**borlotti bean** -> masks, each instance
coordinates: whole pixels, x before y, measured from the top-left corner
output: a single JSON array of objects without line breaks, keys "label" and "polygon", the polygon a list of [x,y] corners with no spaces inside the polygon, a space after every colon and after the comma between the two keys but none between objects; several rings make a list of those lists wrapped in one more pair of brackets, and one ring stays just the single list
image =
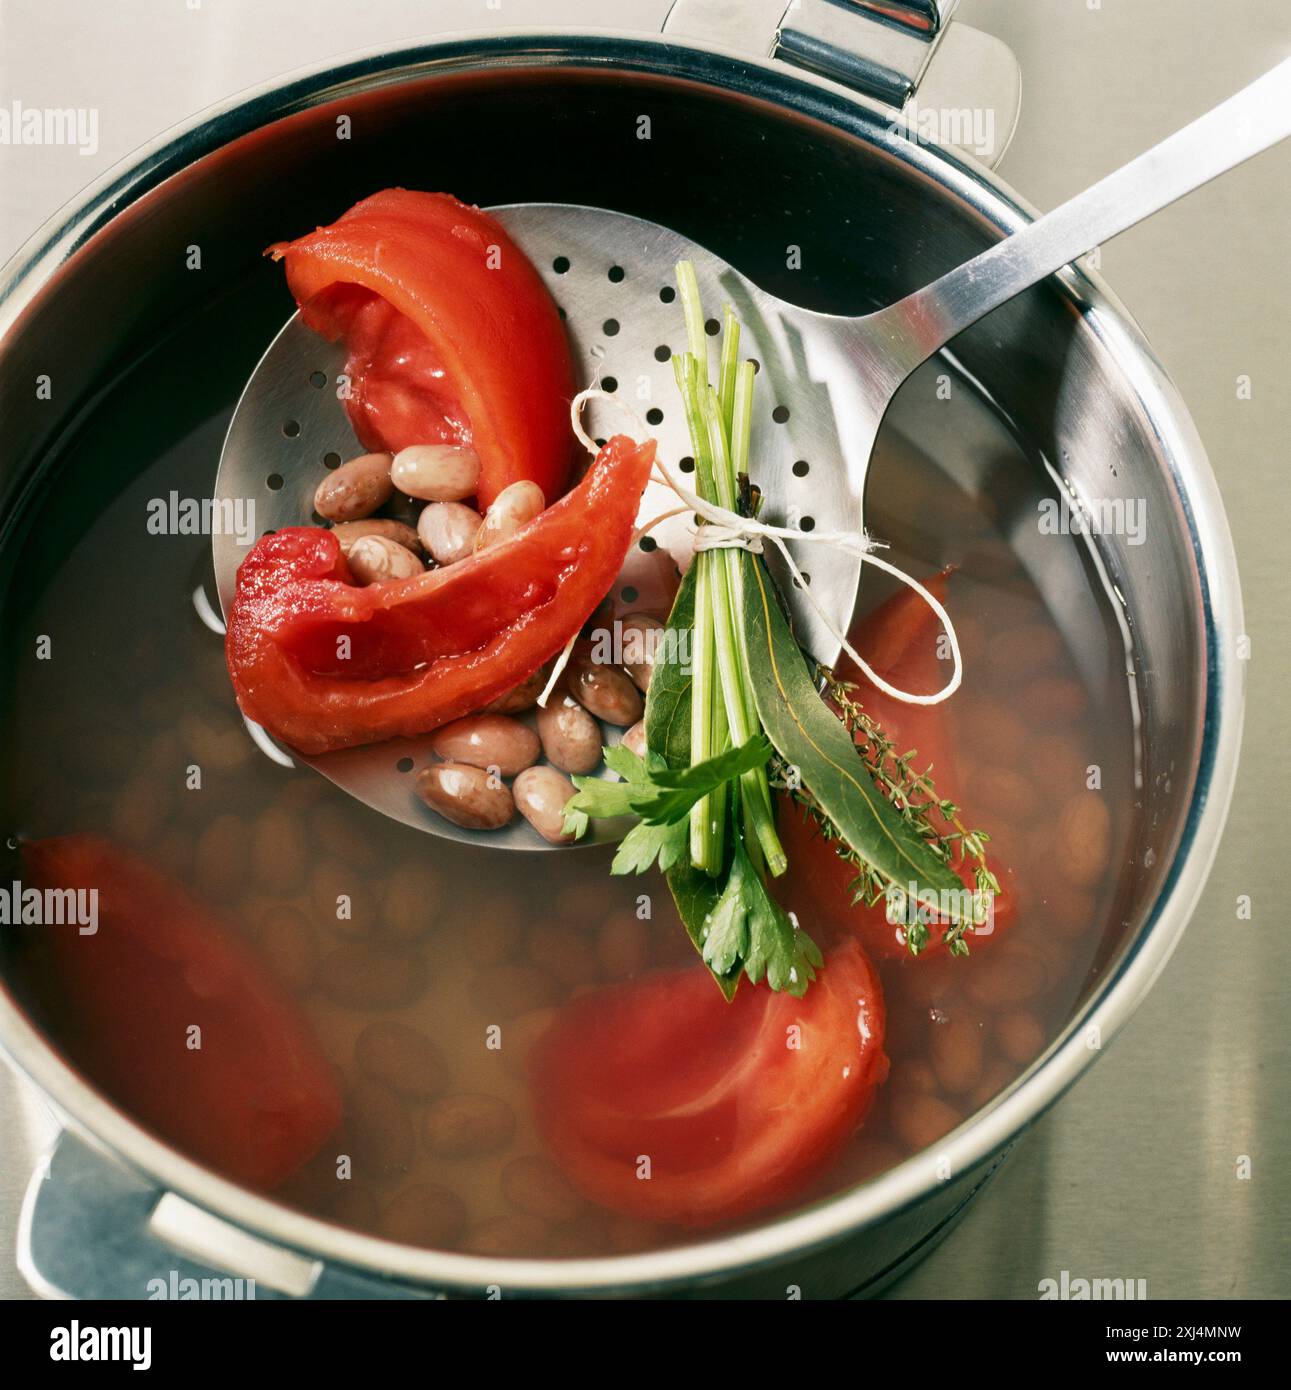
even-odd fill
[{"label": "borlotti bean", "polygon": [[513,786],[514,803],[523,816],[544,839],[553,844],[571,843],[573,837],[563,832],[564,805],[574,793],[573,784],[555,768],[544,766],[534,766],[520,773]]},{"label": "borlotti bean", "polygon": [[502,1149],[511,1142],[516,1126],[515,1112],[506,1102],[492,1095],[469,1093],[444,1096],[427,1107],[423,1122],[423,1138],[427,1149],[438,1157],[475,1157]]},{"label": "borlotti bean", "polygon": [[464,717],[444,725],[432,735],[431,744],[436,755],[449,762],[463,763],[481,769],[495,769],[502,777],[512,777],[537,761],[541,751],[539,736],[528,726],[508,716],[499,714],[479,714]]},{"label": "borlotti bean", "polygon": [[400,1095],[417,1100],[432,1100],[446,1085],[448,1070],[442,1054],[424,1033],[408,1025],[393,1020],[381,1020],[369,1024],[359,1035],[355,1044],[355,1062],[367,1077]]},{"label": "borlotti bean", "polygon": [[429,807],[455,824],[467,829],[486,830],[501,829],[515,817],[516,805],[510,789],[489,771],[460,763],[444,763],[423,768],[416,778],[416,790]]},{"label": "borlotti bean", "polygon": [[1060,863],[1064,876],[1073,887],[1084,888],[1098,882],[1105,872],[1111,845],[1111,818],[1105,799],[1101,793],[1087,790],[1078,792],[1064,802],[1058,824],[1064,853]]},{"label": "borlotti bean", "polygon": [[317,974],[318,954],[309,920],[295,906],[279,905],[270,910],[261,921],[258,946],[272,974],[291,993],[304,994],[313,986]]},{"label": "borlotti bean", "polygon": [[466,1227],[468,1218],[467,1207],[460,1197],[450,1189],[438,1183],[418,1183],[402,1189],[380,1213],[377,1222],[377,1231],[388,1239],[415,1246],[440,1249],[456,1245]]},{"label": "borlotti bean", "polygon": [[489,704],[485,706],[483,712],[490,713],[512,714],[522,712],[533,708],[546,683],[546,672],[541,669],[524,681]]},{"label": "borlotti bean", "polygon": [[1000,1050],[1008,1060],[1019,1066],[1027,1064],[1036,1057],[1043,1048],[1046,1038],[1045,1029],[1040,1019],[1033,1013],[1023,1010],[1015,1010],[999,1015],[995,1020],[995,1037]]},{"label": "borlotti bean", "polygon": [[421,511],[417,524],[417,535],[421,543],[438,565],[446,566],[466,558],[474,551],[476,538],[484,519],[472,507],[456,502],[431,502]]},{"label": "borlotti bean", "polygon": [[500,1184],[503,1198],[518,1210],[531,1215],[559,1222],[575,1219],[586,1207],[585,1201],[575,1190],[560,1168],[550,1158],[537,1154],[525,1154],[512,1159],[502,1170]]},{"label": "borlotti bean", "polygon": [[411,526],[399,521],[387,518],[370,517],[363,520],[336,524],[331,528],[339,543],[343,554],[348,556],[354,543],[362,537],[373,535],[383,537],[400,545],[417,555],[423,548],[417,532]]},{"label": "borlotti bean", "polygon": [[984,1035],[980,1020],[960,1010],[936,1024],[931,1032],[930,1051],[932,1066],[941,1089],[949,1094],[956,1095],[971,1091],[980,1080],[984,1062]]},{"label": "borlotti bean", "polygon": [[378,928],[384,936],[405,943],[420,941],[439,918],[444,896],[444,884],[441,874],[434,865],[423,859],[410,859],[397,866],[386,879],[379,903]]},{"label": "borlotti bean", "polygon": [[340,1189],[322,1200],[322,1209],[328,1218],[339,1224],[355,1227],[362,1230],[371,1230],[376,1226],[380,1213],[380,1204],[373,1189],[349,1179],[335,1184]]},{"label": "borlotti bean", "polygon": [[475,539],[475,550],[479,551],[509,538],[544,510],[546,503],[542,489],[532,482],[523,480],[512,484],[502,490],[487,511]]},{"label": "borlotti bean", "polygon": [[468,988],[469,999],[479,1013],[491,1020],[513,1020],[537,1009],[553,1005],[559,992],[556,982],[549,974],[531,962],[513,961],[477,971]]},{"label": "borlotti bean", "polygon": [[1007,942],[988,953],[983,953],[979,965],[966,980],[965,989],[971,999],[987,1009],[1005,1011],[1028,1002],[1044,990],[1047,976],[1043,959],[1034,951]]},{"label": "borlotti bean", "polygon": [[622,619],[621,636],[624,669],[642,692],[647,692],[654,665],[666,628],[665,624],[651,614],[633,613]]},{"label": "borlotti bean", "polygon": [[368,535],[355,541],[347,557],[351,573],[361,584],[379,584],[412,578],[425,572],[424,565],[418,556],[400,544],[379,535]]},{"label": "borlotti bean", "polygon": [[616,667],[595,662],[587,649],[576,649],[569,665],[568,686],[571,694],[594,716],[616,726],[630,726],[643,718],[644,704],[641,692],[628,676]]},{"label": "borlotti bean", "polygon": [[365,941],[352,941],[336,947],[320,962],[319,983],[322,990],[334,1003],[350,1009],[392,1009],[406,1006],[418,998],[429,982],[425,959],[412,952],[389,948]]},{"label": "borlotti bean", "polygon": [[341,465],[325,477],[315,491],[314,510],[326,520],[344,523],[367,518],[387,502],[393,494],[394,485],[391,479],[391,456],[387,453],[373,453],[359,456]]},{"label": "borlotti bean", "polygon": [[356,1177],[376,1181],[407,1171],[415,1152],[415,1135],[411,1117],[406,1107],[392,1091],[382,1085],[361,1081],[345,1096],[344,1107],[346,1134],[354,1162]]},{"label": "borlotti bean", "polygon": [[647,924],[638,918],[633,910],[620,910],[607,917],[597,933],[596,955],[603,971],[609,978],[620,979],[635,975],[646,966],[649,948],[649,937]]},{"label": "borlotti bean", "polygon": [[592,772],[602,759],[603,741],[599,725],[583,706],[559,689],[537,713],[538,732],[545,755],[555,767],[567,773],[584,774]]},{"label": "borlotti bean", "polygon": [[629,728],[622,737],[621,743],[638,756],[644,758],[647,748],[645,724],[644,720],[640,720]]},{"label": "borlotti bean", "polygon": [[957,1110],[935,1095],[912,1092],[893,1095],[889,1104],[891,1129],[910,1151],[917,1151],[937,1142],[958,1125],[961,1117]]},{"label": "borlotti bean", "polygon": [[577,988],[595,983],[599,972],[598,963],[586,948],[583,933],[576,928],[543,915],[528,931],[525,938],[525,953],[531,961],[567,988]]},{"label": "borlotti bean", "polygon": [[457,502],[474,494],[477,488],[480,474],[480,459],[472,448],[447,445],[414,445],[405,448],[395,455],[390,472],[394,487],[406,495],[433,502]]},{"label": "borlotti bean", "polygon": [[517,1213],[489,1218],[470,1230],[461,1248],[468,1254],[498,1258],[526,1254],[532,1256],[545,1254],[552,1231],[551,1223],[528,1213]]}]

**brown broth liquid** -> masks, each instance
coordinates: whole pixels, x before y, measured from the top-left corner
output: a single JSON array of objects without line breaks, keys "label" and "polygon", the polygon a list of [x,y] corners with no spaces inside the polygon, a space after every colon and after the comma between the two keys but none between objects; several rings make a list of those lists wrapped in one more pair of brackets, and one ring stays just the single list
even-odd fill
[{"label": "brown broth liquid", "polygon": [[[3,821],[6,836],[104,832],[183,881],[242,933],[296,1000],[344,1082],[345,1128],[279,1192],[283,1200],[340,1223],[408,1242],[485,1253],[565,1257],[646,1250],[692,1238],[686,1230],[636,1221],[581,1202],[551,1170],[530,1116],[524,1052],[571,993],[694,960],[662,881],[610,879],[605,851],[504,855],[425,836],[355,804],[312,771],[274,766],[248,739],[229,688],[219,638],[198,622],[191,595],[207,576],[207,537],[144,535],[145,504],[173,489],[200,498],[215,466],[225,415],[213,415],[104,502],[25,612],[10,615]],[[958,763],[942,775],[1017,875],[1020,915],[1007,940],[971,959],[883,962],[892,1073],[865,1123],[836,1163],[797,1202],[845,1189],[932,1143],[1004,1089],[1059,1031],[1095,967],[1102,925],[1112,919],[1133,820],[1133,758],[1122,648],[1088,565],[1074,561],[1081,583],[1063,597],[1062,628],[1002,532],[1034,510],[1042,479],[967,386],[929,430],[927,410],[900,409],[881,439],[869,487],[869,529],[892,542],[891,558],[919,575],[956,562],[950,602],[966,657],[966,685],[950,706]],[[514,1128],[497,1148],[448,1156],[431,1151],[425,1101],[403,1101],[366,1080],[355,1061],[356,1038],[372,1021],[406,1022],[430,1039],[443,1061],[444,1096],[494,1097]],[[428,985],[401,1008],[364,1009],[328,996],[322,962],[340,944],[367,939],[394,942],[426,962]],[[6,972],[35,1017],[92,1079],[95,1057],[40,969],[41,933],[2,932]],[[945,451],[987,431],[998,462],[961,487]],[[1087,823],[1087,768],[1097,765],[1113,820]],[[423,1183],[446,1188],[461,1201],[448,1215],[427,1209]],[[887,596],[882,583],[865,580],[862,612]],[[37,634],[53,636],[53,660],[32,660]],[[185,790],[185,770],[202,766],[202,790]],[[639,919],[637,895],[651,895],[652,919]],[[352,1158],[352,1177],[337,1179],[339,1153]],[[337,920],[337,895],[350,898],[351,919]],[[488,1026],[501,1024],[502,1048],[487,1045]],[[129,1000],[129,980],[102,983]]]}]

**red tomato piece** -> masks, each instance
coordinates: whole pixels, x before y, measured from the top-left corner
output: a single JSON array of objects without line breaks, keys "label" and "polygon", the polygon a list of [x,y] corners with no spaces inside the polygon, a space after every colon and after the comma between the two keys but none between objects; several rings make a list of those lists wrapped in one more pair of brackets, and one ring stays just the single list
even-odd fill
[{"label": "red tomato piece", "polygon": [[[884,901],[871,906],[853,905],[851,886],[857,877],[854,867],[838,855],[835,842],[824,839],[816,820],[788,798],[782,798],[776,825],[789,861],[789,871],[776,885],[776,894],[809,931],[839,931],[856,935],[868,953],[879,959],[910,958],[902,927],[889,921]],[[855,627],[850,642],[880,675],[898,688],[916,693],[933,693],[945,683],[949,666],[938,658],[939,621],[919,594],[904,588]],[[856,698],[900,751],[917,750],[914,766],[921,771],[930,767],[939,794],[963,807],[960,818],[967,827],[987,830],[956,793],[952,745],[943,706],[909,705],[877,689],[844,657],[837,671],[841,678],[857,683]],[[974,932],[969,938],[970,951],[979,949],[1006,931],[1016,914],[1014,895],[1009,890],[1012,872],[988,855],[1003,890],[996,898],[990,930]],[[946,952],[940,926],[929,924],[930,940],[920,960]],[[945,604],[949,570],[927,580],[925,586]],[[974,887],[974,865],[960,865],[960,876],[967,889]]]},{"label": "red tomato piece", "polygon": [[55,1000],[69,1054],[92,1081],[145,1125],[221,1174],[257,1188],[272,1189],[307,1161],[341,1121],[341,1102],[333,1071],[292,1002],[273,985],[258,961],[218,919],[175,882],[105,839],[87,834],[28,842],[23,848],[28,884],[41,889],[81,889],[98,893],[97,932],[82,936],[77,925],[45,926],[33,966],[51,975],[40,997]]},{"label": "red tomato piece", "polygon": [[550,503],[568,487],[572,462],[569,404],[576,391],[571,353],[558,310],[537,271],[495,218],[448,195],[395,188],[365,198],[331,224],[298,239],[270,246],[268,254],[285,262],[288,284],[307,323],[329,340],[345,339],[350,392],[345,405],[365,449],[395,451],[415,443],[472,444],[482,463],[477,502],[483,511],[508,484],[527,479],[537,483]]},{"label": "red tomato piece", "polygon": [[406,580],[362,587],[354,584],[334,533],[317,528],[288,528],[260,539],[239,568],[236,595],[230,613],[225,653],[239,704],[246,715],[307,755],[428,731],[483,706],[529,677],[577,632],[616,578],[631,540],[640,500],[653,464],[655,445],[617,436],[609,441],[578,486],[510,538],[462,561]]},{"label": "red tomato piece", "polygon": [[883,1050],[885,1015],[881,983],[858,943],[849,940],[835,949],[802,1000],[764,988],[742,988],[728,1005],[703,968],[663,973],[580,996],[567,1005],[535,1047],[531,1062],[536,1119],[550,1149],[584,1195],[605,1206],[644,1219],[699,1226],[720,1222],[790,1200],[827,1164],[862,1121],[889,1065]]}]

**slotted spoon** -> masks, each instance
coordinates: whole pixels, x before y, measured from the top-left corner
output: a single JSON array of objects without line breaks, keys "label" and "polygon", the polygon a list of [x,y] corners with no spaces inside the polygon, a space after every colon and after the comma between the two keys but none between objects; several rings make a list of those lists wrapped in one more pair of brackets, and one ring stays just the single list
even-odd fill
[{"label": "slotted spoon", "polygon": [[[684,345],[684,330],[673,290],[675,262],[691,259],[710,313],[729,301],[743,323],[742,353],[760,364],[753,429],[753,471],[766,500],[763,519],[804,530],[858,530],[873,440],[894,393],[912,371],[987,312],[1156,211],[1291,134],[1291,65],[1289,59],[1213,110],[1059,208],[890,307],[853,320],[809,311],[766,294],[726,263],[667,228],[619,213],[580,205],[528,204],[491,209],[542,274],[565,315],[578,376],[598,379],[645,419],[670,465],[689,455],[689,440],[672,376],[671,353]],[[343,407],[331,385],[344,369],[344,348],[322,341],[295,315],[277,335],[247,383],[227,433],[214,492],[221,501],[254,500],[258,530],[310,523],[313,494],[326,469],[359,451]],[[499,832],[464,831],[422,805],[414,790],[414,770],[431,760],[427,738],[391,741],[303,760],[370,807],[417,828],[456,840],[527,850],[551,847],[521,821]],[[817,601],[838,629],[845,629],[857,597],[860,561],[838,550],[800,544],[793,551]],[[800,638],[816,658],[831,665],[840,652],[837,638],[781,574]],[[228,534],[212,538],[220,604],[227,615],[244,549]],[[583,423],[595,438],[624,430],[625,418],[613,405],[593,401]],[[688,521],[677,517],[653,533],[685,567],[691,554]],[[643,521],[675,507],[674,495],[653,483],[642,500]]]}]

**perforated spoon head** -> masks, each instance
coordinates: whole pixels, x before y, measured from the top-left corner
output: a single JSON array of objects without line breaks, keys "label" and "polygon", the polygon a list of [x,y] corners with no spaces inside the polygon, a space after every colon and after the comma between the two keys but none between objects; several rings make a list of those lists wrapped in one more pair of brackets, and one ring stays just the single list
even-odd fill
[{"label": "perforated spoon head", "polygon": [[[565,318],[578,378],[609,391],[648,426],[671,470],[686,483],[690,441],[673,374],[672,354],[685,348],[685,329],[675,289],[675,265],[685,258],[694,263],[704,305],[714,315],[730,302],[742,322],[741,355],[758,363],[750,471],[764,498],[763,520],[807,531],[859,529],[865,475],[878,419],[848,358],[847,321],[808,313],[766,294],[721,260],[664,227],[619,213],[576,205],[526,204],[490,209],[542,274]],[[312,498],[327,470],[360,451],[335,385],[344,368],[344,346],[323,341],[295,314],[269,346],[243,391],[226,436],[215,487],[216,499],[253,504],[258,532],[317,523]],[[308,759],[289,751],[368,806],[418,829],[459,841],[523,850],[553,849],[521,820],[500,831],[471,831],[452,824],[424,805],[415,792],[415,772],[433,760],[429,735],[352,748]],[[858,593],[859,561],[824,545],[791,546],[816,601],[839,630],[845,630]],[[829,665],[837,658],[839,644],[776,557],[770,561],[792,610],[797,635],[808,651]],[[220,603],[227,616],[245,549],[232,534],[213,536],[213,556]],[[690,564],[693,520],[680,515],[652,530],[650,539],[686,568]],[[593,439],[636,429],[619,405],[594,399],[583,418]],[[644,522],[679,506],[675,494],[654,482],[644,493],[639,519]],[[710,350],[710,379],[716,379],[718,338]],[[622,731],[606,728],[607,742],[616,742]]]}]

